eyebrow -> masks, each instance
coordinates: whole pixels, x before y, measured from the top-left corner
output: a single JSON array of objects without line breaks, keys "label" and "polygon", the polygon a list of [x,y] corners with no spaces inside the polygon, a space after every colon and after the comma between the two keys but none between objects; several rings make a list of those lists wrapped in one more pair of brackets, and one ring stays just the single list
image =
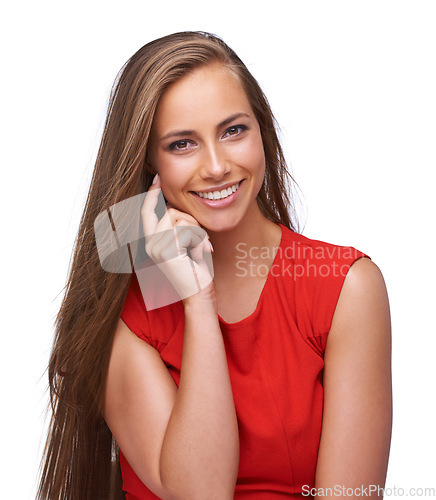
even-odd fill
[{"label": "eyebrow", "polygon": [[[182,130],[178,131],[172,131],[163,136],[160,140],[161,141],[166,139],[170,137],[179,136],[183,136],[194,135],[196,131],[192,130]],[[218,124],[217,129],[218,129],[230,123],[238,118],[245,117],[251,118],[249,117],[251,116],[245,113],[241,112],[232,115],[225,119],[221,122]]]}]

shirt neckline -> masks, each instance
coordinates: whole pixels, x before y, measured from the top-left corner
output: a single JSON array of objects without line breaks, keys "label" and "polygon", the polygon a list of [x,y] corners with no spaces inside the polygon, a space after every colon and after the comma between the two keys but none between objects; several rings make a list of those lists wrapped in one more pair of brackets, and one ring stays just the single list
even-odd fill
[{"label": "shirt neckline", "polygon": [[265,293],[265,291],[268,287],[269,283],[273,278],[272,272],[271,271],[276,264],[280,257],[282,253],[281,248],[283,244],[284,240],[285,227],[280,223],[278,224],[281,229],[281,235],[280,242],[269,270],[264,284],[263,285],[256,307],[253,312],[246,317],[236,322],[228,322],[223,319],[219,314],[218,316],[219,322],[224,326],[229,329],[233,327],[237,327],[250,323],[258,316]]}]

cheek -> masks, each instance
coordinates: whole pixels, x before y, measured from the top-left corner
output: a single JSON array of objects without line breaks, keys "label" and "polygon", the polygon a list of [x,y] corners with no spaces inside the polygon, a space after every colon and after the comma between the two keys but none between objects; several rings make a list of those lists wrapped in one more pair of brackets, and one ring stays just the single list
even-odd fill
[{"label": "cheek", "polygon": [[154,166],[159,175],[161,179],[163,189],[169,189],[173,186],[180,184],[181,177],[181,173],[183,173],[183,169],[179,158],[166,155],[157,156],[157,160]]},{"label": "cheek", "polygon": [[158,170],[161,181],[162,191],[166,199],[171,202],[174,206],[178,205],[177,201],[189,180],[188,170],[180,158],[175,158],[167,159],[159,164]]},{"label": "cheek", "polygon": [[253,136],[250,140],[242,141],[241,146],[238,150],[238,156],[237,160],[240,165],[242,165],[251,172],[256,175],[263,177],[265,169],[265,156],[262,141],[260,137]]}]

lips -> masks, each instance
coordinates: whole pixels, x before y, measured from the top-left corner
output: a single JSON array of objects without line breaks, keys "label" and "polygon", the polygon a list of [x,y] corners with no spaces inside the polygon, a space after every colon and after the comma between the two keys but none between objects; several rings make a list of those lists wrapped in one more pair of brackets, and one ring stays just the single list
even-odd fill
[{"label": "lips", "polygon": [[239,189],[240,182],[227,187],[220,190],[193,191],[196,195],[202,198],[212,200],[218,200],[226,198]]}]

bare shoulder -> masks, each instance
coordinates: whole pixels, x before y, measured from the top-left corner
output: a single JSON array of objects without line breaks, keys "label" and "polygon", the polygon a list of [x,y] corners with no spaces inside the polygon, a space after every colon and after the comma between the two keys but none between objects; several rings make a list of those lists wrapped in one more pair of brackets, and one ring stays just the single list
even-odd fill
[{"label": "bare shoulder", "polygon": [[158,408],[164,409],[165,413],[171,409],[174,402],[176,391],[176,386],[167,368],[161,358],[159,352],[132,332],[120,318],[117,327],[113,343],[107,376],[105,395],[105,418],[111,422],[112,416],[126,418],[124,408],[131,404],[133,409],[140,404],[155,403]]},{"label": "bare shoulder", "polygon": [[328,342],[331,346],[337,337],[351,335],[353,331],[355,335],[373,332],[375,327],[379,335],[390,336],[390,319],[388,295],[384,279],[382,273],[376,264],[368,258],[363,257],[357,260],[350,268],[344,282],[334,315]]},{"label": "bare shoulder", "polygon": [[132,332],[120,318],[118,323],[114,338],[107,377],[105,404],[105,411],[118,398],[126,399],[130,396],[135,399],[139,396],[137,391],[143,390],[147,380],[162,380],[172,382],[171,377],[162,360],[158,351],[151,346]]},{"label": "bare shoulder", "polygon": [[363,257],[356,260],[351,266],[348,272],[345,282],[360,282],[361,285],[365,284],[369,284],[372,280],[374,284],[376,283],[384,285],[384,281],[382,273],[378,266],[370,259],[366,257]]}]

